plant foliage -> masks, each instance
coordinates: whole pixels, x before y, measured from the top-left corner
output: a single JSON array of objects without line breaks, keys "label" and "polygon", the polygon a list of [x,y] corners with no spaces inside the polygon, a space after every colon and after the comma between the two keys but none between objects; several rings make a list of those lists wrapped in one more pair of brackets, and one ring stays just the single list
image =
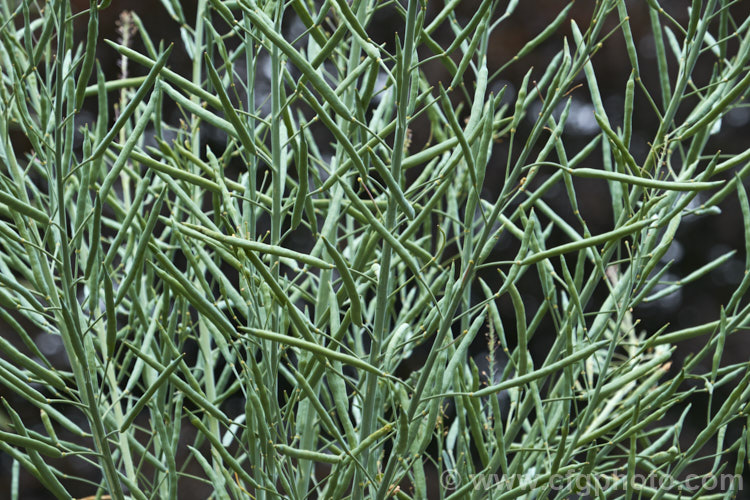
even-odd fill
[{"label": "plant foliage", "polygon": [[[686,329],[646,329],[637,322],[638,307],[706,276],[731,256],[721,256],[664,289],[665,256],[686,217],[722,217],[719,205],[727,196],[740,199],[746,244],[750,246],[750,209],[742,181],[750,170],[750,150],[723,156],[710,142],[728,112],[740,105],[750,83],[750,19],[733,18],[731,0],[694,1],[686,22],[680,23],[654,0],[641,4],[610,0],[591,3],[587,25],[572,20],[572,2],[510,59],[488,67],[489,52],[513,21],[518,1],[478,0],[469,17],[457,15],[460,2],[198,0],[196,18],[186,20],[180,1],[161,0],[183,34],[176,44],[187,53],[192,69],[182,73],[169,68],[176,47],[152,39],[134,13],[122,19],[134,27],[118,42],[99,43],[99,15],[110,3],[91,1],[89,10],[74,13],[67,1],[3,1],[0,7],[0,315],[7,327],[0,339],[0,381],[6,394],[0,450],[12,459],[16,499],[21,468],[58,498],[100,493],[116,498],[187,498],[191,487],[207,488],[213,498],[427,498],[437,478],[451,477],[439,495],[452,498],[500,498],[563,498],[580,490],[581,481],[554,485],[551,477],[583,478],[592,494],[676,498],[689,466],[707,475],[738,474],[726,493],[705,492],[701,499],[736,494],[744,465],[750,374],[747,363],[721,363],[725,341],[747,327],[750,254],[731,298],[710,320]],[[610,38],[625,37],[623,61],[633,67],[621,114],[608,116],[597,81],[597,53]],[[627,9],[649,10],[659,78],[648,87],[641,77]],[[572,149],[564,135],[576,85],[593,107],[597,130],[585,147]],[[583,186],[598,186],[612,203],[608,228],[591,227],[579,202]],[[547,67],[528,71],[515,92],[506,91],[501,79],[542,46],[556,50]],[[95,56],[109,50],[145,75],[105,78]],[[645,155],[632,146],[634,113],[649,114],[657,125]],[[697,397],[709,399],[704,428],[687,443],[680,434]],[[397,20],[395,41],[376,42],[373,20],[385,12]],[[50,359],[34,343],[39,333],[61,339],[66,359]],[[674,347],[698,336],[705,347],[673,366]],[[469,349],[489,343],[487,368],[476,367]],[[636,472],[673,481],[656,487],[631,481]],[[96,471],[88,476],[63,473],[72,460]],[[479,489],[477,479],[494,474],[515,478]],[[523,282],[541,290],[544,301],[526,301]],[[85,40],[74,39],[74,20],[89,23]],[[698,79],[695,67],[712,60],[713,74]],[[546,356],[531,355],[530,345],[543,336]],[[553,192],[569,205],[562,211],[548,204]],[[19,414],[30,405],[39,410],[39,421]],[[429,139],[411,140],[416,126],[429,132]],[[96,115],[87,119],[83,105],[95,105]],[[440,67],[441,82],[426,68]]]}]

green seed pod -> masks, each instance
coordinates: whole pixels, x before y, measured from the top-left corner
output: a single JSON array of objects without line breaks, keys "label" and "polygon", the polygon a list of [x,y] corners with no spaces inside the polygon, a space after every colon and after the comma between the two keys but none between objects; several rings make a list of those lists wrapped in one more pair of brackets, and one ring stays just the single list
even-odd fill
[{"label": "green seed pod", "polygon": [[650,461],[656,465],[661,465],[673,461],[679,454],[679,450],[675,446],[671,446],[668,450],[656,453],[649,457]]}]

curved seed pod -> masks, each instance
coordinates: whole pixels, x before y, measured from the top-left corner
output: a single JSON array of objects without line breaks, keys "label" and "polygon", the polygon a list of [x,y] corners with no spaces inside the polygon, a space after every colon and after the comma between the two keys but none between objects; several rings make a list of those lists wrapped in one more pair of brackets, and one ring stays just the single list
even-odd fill
[{"label": "curved seed pod", "polygon": [[152,238],[152,234],[156,224],[164,197],[166,192],[166,188],[161,191],[159,196],[153,205],[134,255],[133,260],[133,264],[129,273],[121,283],[115,299],[115,305],[119,304],[123,299],[127,293],[130,286],[135,278],[141,275],[142,266],[148,245]]},{"label": "curved seed pod", "polygon": [[102,156],[116,136],[135,111],[138,106],[143,100],[148,92],[154,84],[162,69],[165,65],[173,48],[173,44],[170,45],[159,58],[149,72],[146,78],[134,95],[126,107],[124,108],[114,124],[107,133],[101,140],[91,156],[90,160],[95,160]]},{"label": "curved seed pod", "polygon": [[144,393],[138,401],[132,408],[121,424],[119,432],[121,433],[125,432],[140,413],[156,391],[164,384],[178,366],[184,357],[184,353],[171,362],[160,374]]},{"label": "curved seed pod", "polygon": [[62,452],[57,448],[40,441],[33,438],[22,436],[8,432],[0,431],[0,440],[9,444],[35,451],[47,456],[54,458],[59,458],[63,456]]}]

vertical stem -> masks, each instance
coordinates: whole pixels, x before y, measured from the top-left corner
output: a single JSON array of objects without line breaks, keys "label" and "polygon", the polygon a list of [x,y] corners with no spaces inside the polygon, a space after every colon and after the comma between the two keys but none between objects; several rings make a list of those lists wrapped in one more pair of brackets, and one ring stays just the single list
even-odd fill
[{"label": "vertical stem", "polygon": [[58,297],[57,291],[52,290],[50,297],[56,308],[64,308],[63,316],[67,311],[70,321],[65,322],[69,328],[68,333],[74,352],[69,352],[70,360],[73,365],[77,383],[83,388],[82,399],[87,409],[87,416],[91,426],[95,446],[101,457],[103,472],[113,498],[120,500],[124,497],[117,471],[110,450],[97,402],[87,360],[83,353],[83,339],[80,324],[80,307],[75,292],[76,288],[71,266],[71,255],[68,237],[68,224],[65,203],[64,180],[68,173],[63,161],[63,130],[66,116],[62,105],[68,100],[64,98],[66,80],[72,82],[72,75],[65,79],[64,66],[66,47],[66,34],[71,28],[68,20],[68,2],[60,0],[58,4],[59,9],[58,20],[60,24],[57,40],[57,63],[55,67],[55,92],[54,167],[57,209],[57,228],[59,249],[61,253],[61,293]]},{"label": "vertical stem", "polygon": [[[401,164],[402,164],[409,108],[409,91],[411,87],[412,54],[414,53],[414,42],[417,8],[417,0],[409,0],[406,21],[406,30],[401,59],[398,63],[400,68],[397,78],[398,106],[396,127],[393,145],[393,155],[391,165],[391,175],[399,184],[403,185]],[[380,259],[380,271],[376,292],[376,302],[374,326],[369,357],[369,363],[374,366],[378,365],[384,338],[388,327],[387,314],[390,287],[392,247],[384,241]],[[373,432],[377,402],[377,390],[378,376],[368,372],[366,379],[366,386],[363,417],[360,435],[361,441]],[[388,231],[394,231],[398,205],[390,195],[387,199],[387,205],[385,226]],[[361,461],[363,468],[373,475],[375,462],[370,463],[370,448],[363,450]],[[361,482],[361,473],[358,468],[353,498],[357,500],[362,499],[363,489],[355,487]]]},{"label": "vertical stem", "polygon": [[[272,245],[280,245],[282,220],[281,203],[283,192],[282,176],[281,111],[282,85],[281,78],[282,64],[280,52],[276,44],[272,44],[271,51],[271,155],[272,163],[269,167],[271,171],[272,179],[271,241]],[[278,392],[278,385],[279,347],[276,342],[266,341],[264,345],[264,352],[270,354],[267,369],[268,379],[266,383],[270,389],[269,393],[275,396]],[[270,302],[272,331],[280,332],[280,305],[275,301]],[[274,27],[277,32],[281,33],[284,4],[279,0],[276,5],[275,23]],[[271,256],[271,272],[274,280],[279,281],[280,263],[278,256]],[[275,463],[272,458],[267,463],[271,480],[275,481]],[[269,426],[273,426],[277,422],[269,422]],[[278,416],[278,411],[273,413]]]},{"label": "vertical stem", "polygon": [[[245,61],[247,72],[247,126],[249,131],[254,131],[256,127],[254,116],[255,108],[255,71],[257,59],[254,55],[254,43],[250,34],[253,33],[253,27],[248,18],[243,16],[244,29]],[[257,160],[255,155],[250,155],[248,151],[244,153],[249,156],[247,161],[248,169],[248,178],[246,186],[246,194],[247,200],[243,201],[243,214],[245,227],[241,228],[240,233],[246,233],[248,238],[255,238],[256,234],[255,223],[256,223],[255,210],[257,165]]]},{"label": "vertical stem", "polygon": [[[202,59],[201,54],[204,47],[203,32],[204,18],[206,10],[206,0],[199,0],[197,5],[194,35],[193,65],[192,70],[192,80],[195,85],[200,87],[202,82]],[[191,140],[191,147],[194,154],[200,155],[200,138],[198,122],[198,117],[194,116],[192,118],[191,131],[192,135]],[[192,100],[199,104],[199,98],[193,96]]]}]

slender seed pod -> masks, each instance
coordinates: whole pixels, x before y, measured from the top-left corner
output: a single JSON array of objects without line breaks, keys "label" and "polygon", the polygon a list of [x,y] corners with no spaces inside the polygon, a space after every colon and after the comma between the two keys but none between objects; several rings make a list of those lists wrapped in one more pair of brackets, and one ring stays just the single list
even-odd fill
[{"label": "slender seed pod", "polygon": [[105,304],[106,316],[106,353],[107,359],[111,359],[114,355],[115,349],[117,330],[117,319],[115,302],[112,281],[110,277],[105,273],[103,277],[104,285]]},{"label": "slender seed pod", "polygon": [[299,225],[302,218],[302,213],[304,209],[308,194],[308,184],[309,180],[308,167],[308,149],[304,134],[300,133],[299,138],[298,145],[296,149],[296,162],[298,177],[298,186],[291,219],[291,227],[295,230]]},{"label": "slender seed pod", "polygon": [[76,111],[80,111],[82,107],[88,81],[93,69],[95,62],[96,48],[98,33],[98,20],[99,8],[96,0],[90,0],[89,15],[89,24],[88,22],[86,45],[85,50],[75,94],[75,107]]}]

